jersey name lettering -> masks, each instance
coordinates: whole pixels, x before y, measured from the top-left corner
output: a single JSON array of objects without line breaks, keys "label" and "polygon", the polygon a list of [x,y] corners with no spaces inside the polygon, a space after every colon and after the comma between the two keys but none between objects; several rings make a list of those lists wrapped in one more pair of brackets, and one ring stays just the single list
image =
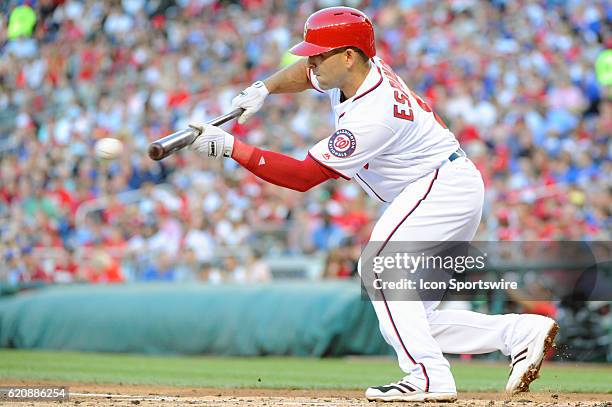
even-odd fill
[{"label": "jersey name lettering", "polygon": [[410,100],[408,94],[408,90],[404,87],[399,78],[387,64],[381,61],[382,72],[389,81],[391,86],[395,89],[394,95],[395,101],[399,104],[394,104],[394,117],[406,120],[413,121],[414,119],[414,114],[412,110]]},{"label": "jersey name lettering", "polygon": [[424,101],[413,91],[405,87],[398,76],[392,69],[390,66],[381,60],[382,72],[389,81],[391,86],[395,89],[394,96],[397,103],[405,105],[408,110],[404,109],[399,105],[394,103],[394,117],[411,121],[414,121],[414,115],[412,110],[408,93],[412,95],[421,109],[429,113],[433,113],[436,120],[442,127],[446,129],[448,128],[439,115],[432,110],[428,104]]}]

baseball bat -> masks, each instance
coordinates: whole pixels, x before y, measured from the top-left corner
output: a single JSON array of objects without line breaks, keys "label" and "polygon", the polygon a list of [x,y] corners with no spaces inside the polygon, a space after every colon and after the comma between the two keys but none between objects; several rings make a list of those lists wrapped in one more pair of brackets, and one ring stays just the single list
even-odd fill
[{"label": "baseball bat", "polygon": [[[201,134],[201,128],[191,125],[186,129],[180,130],[176,132],[155,141],[149,145],[148,154],[151,159],[158,161],[169,156],[175,152],[188,146]],[[243,113],[244,109],[238,108],[230,112],[209,121],[206,123],[217,127],[239,116]]]}]

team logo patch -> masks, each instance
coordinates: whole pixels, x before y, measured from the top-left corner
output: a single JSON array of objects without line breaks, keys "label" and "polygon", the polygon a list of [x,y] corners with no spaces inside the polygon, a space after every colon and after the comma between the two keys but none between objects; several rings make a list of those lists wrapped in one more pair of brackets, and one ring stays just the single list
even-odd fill
[{"label": "team logo patch", "polygon": [[331,153],[335,156],[341,158],[345,158],[351,156],[354,152],[356,148],[356,139],[354,135],[348,130],[344,129],[340,129],[335,132],[331,137],[328,142],[328,148]]}]

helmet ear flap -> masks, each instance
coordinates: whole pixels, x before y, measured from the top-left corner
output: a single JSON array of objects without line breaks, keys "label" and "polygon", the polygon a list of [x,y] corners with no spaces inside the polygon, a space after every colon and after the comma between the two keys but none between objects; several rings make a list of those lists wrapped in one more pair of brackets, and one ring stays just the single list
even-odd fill
[{"label": "helmet ear flap", "polygon": [[354,47],[362,51],[367,58],[371,58],[376,55],[374,31],[372,23],[366,15],[360,11],[349,7],[331,7],[317,11],[308,18],[304,27],[304,41],[292,48],[289,52],[301,56],[312,56],[342,47]]}]

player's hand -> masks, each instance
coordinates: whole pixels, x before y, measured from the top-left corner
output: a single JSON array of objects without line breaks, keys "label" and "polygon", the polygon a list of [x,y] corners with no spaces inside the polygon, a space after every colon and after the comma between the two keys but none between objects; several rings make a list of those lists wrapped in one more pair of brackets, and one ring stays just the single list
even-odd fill
[{"label": "player's hand", "polygon": [[220,128],[209,124],[205,124],[201,126],[190,125],[199,128],[203,131],[201,133],[194,141],[189,148],[207,157],[218,159],[222,156],[231,157],[234,143],[234,136],[233,136]]},{"label": "player's hand", "polygon": [[242,91],[232,101],[232,109],[239,108],[246,109],[238,119],[239,124],[245,123],[250,117],[260,109],[263,104],[265,99],[269,94],[269,92],[265,85],[262,81],[257,81]]}]

